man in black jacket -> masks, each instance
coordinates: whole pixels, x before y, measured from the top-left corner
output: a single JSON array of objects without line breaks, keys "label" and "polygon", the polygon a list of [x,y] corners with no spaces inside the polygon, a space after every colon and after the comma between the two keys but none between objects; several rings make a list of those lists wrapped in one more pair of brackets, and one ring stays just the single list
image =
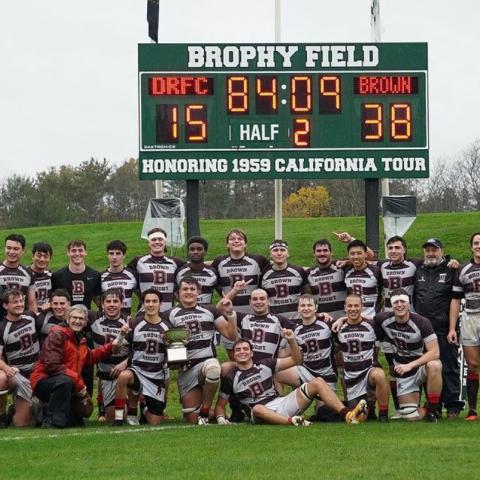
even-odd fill
[{"label": "man in black jacket", "polygon": [[440,240],[431,237],[423,244],[424,258],[424,263],[417,269],[415,277],[414,300],[414,308],[417,313],[428,318],[431,322],[437,336],[440,349],[440,359],[442,363],[443,386],[441,398],[441,403],[446,409],[448,418],[453,419],[457,417],[464,404],[461,398],[461,391],[460,368],[458,356],[458,345],[448,342],[447,337],[450,328],[449,319],[450,305],[452,298],[456,298],[452,288],[455,274],[455,270],[447,265],[450,260],[448,256],[444,256],[443,246]]}]

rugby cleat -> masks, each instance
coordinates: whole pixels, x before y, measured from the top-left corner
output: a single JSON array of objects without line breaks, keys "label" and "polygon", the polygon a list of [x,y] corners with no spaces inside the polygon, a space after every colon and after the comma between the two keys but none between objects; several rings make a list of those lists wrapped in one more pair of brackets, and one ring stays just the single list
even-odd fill
[{"label": "rugby cleat", "polygon": [[478,415],[476,411],[472,409],[470,410],[469,410],[466,417],[465,418],[466,421],[474,421],[478,420]]},{"label": "rugby cleat", "polygon": [[365,421],[368,415],[368,411],[367,402],[364,400],[360,400],[358,404],[356,405],[354,409],[348,412],[345,417],[345,422],[349,424],[357,424]]},{"label": "rugby cleat", "polygon": [[424,418],[424,421],[431,423],[436,423],[438,422],[438,418],[436,414],[433,412],[427,412]]},{"label": "rugby cleat", "polygon": [[117,427],[121,427],[125,425],[125,421],[123,420],[115,419],[113,423],[113,426]]}]

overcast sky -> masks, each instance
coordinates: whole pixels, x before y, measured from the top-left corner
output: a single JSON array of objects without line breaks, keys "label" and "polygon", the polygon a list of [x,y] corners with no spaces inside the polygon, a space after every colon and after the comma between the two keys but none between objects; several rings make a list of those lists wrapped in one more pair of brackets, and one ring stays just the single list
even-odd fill
[{"label": "overcast sky", "polygon": [[[0,178],[14,173],[29,174],[63,164],[76,165],[93,157],[119,164],[129,157],[138,157],[137,73],[137,43],[148,43],[145,0],[25,0],[3,2],[0,18],[1,87],[0,100]],[[480,43],[480,2],[476,0],[381,0],[382,42],[429,42],[430,115],[430,158],[454,157],[480,136],[480,66],[478,50]],[[274,0],[161,0],[159,42],[173,43],[204,42],[274,42]],[[370,0],[282,0],[281,41],[290,43],[370,42]]]}]

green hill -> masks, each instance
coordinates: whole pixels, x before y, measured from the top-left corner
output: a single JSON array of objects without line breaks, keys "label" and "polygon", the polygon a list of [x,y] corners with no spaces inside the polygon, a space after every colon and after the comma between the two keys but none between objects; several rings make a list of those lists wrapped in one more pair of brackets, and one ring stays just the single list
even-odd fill
[{"label": "green hill", "polygon": [[[30,248],[35,241],[47,241],[53,246],[54,254],[51,268],[56,269],[66,264],[66,245],[70,239],[82,238],[88,243],[88,264],[97,269],[103,269],[106,265],[105,245],[112,239],[122,239],[128,246],[127,258],[147,252],[147,244],[140,236],[142,224],[138,222],[112,223],[56,226],[0,230],[1,237],[13,232],[22,233],[27,239],[27,253],[23,262],[28,264]],[[422,254],[421,245],[427,238],[436,237],[442,239],[447,253],[464,262],[470,258],[469,239],[472,233],[480,230],[480,214],[476,212],[463,213],[421,214],[405,236],[409,246],[409,256],[418,256]],[[290,262],[309,266],[312,262],[311,247],[314,241],[320,238],[330,239],[337,257],[345,256],[345,246],[336,241],[332,232],[348,231],[357,238],[365,239],[364,217],[326,217],[324,218],[292,218],[284,219],[283,228],[283,236],[290,246]],[[210,220],[201,222],[201,233],[210,242],[209,259],[225,252],[225,236],[230,228],[241,228],[247,233],[249,251],[268,255],[268,244],[274,237],[274,219],[244,219],[242,220]],[[185,258],[185,248],[172,249],[170,254]]]}]

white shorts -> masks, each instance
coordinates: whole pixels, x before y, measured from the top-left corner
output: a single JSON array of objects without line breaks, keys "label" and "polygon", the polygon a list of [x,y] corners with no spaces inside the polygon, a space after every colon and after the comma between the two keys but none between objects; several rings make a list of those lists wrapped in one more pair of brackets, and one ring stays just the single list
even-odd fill
[{"label": "white shorts", "polygon": [[[316,378],[322,378],[320,377],[314,377],[304,366],[300,365],[295,367],[298,375],[302,383],[307,383],[315,379]],[[333,392],[336,392],[336,383],[327,382],[326,383]]]},{"label": "white shorts", "polygon": [[203,386],[205,379],[205,368],[208,362],[214,361],[214,362],[218,363],[218,360],[214,358],[209,358],[193,366],[185,371],[179,371],[177,379],[177,382],[180,398],[182,398],[190,391],[194,388],[198,386]]},{"label": "white shorts", "polygon": [[420,387],[426,382],[427,378],[426,368],[423,364],[417,371],[414,375],[407,377],[396,377],[397,389],[397,396],[399,397],[406,394],[415,393],[420,391]]},{"label": "white shorts", "polygon": [[461,344],[464,346],[480,346],[480,313],[471,313],[463,312],[461,316],[460,330],[461,334]]},{"label": "white shorts", "polygon": [[29,379],[28,379],[19,373],[16,373],[13,377],[9,379],[9,387],[14,397],[18,396],[31,403],[32,399],[32,390],[31,385]]},{"label": "white shorts", "polygon": [[166,401],[166,394],[165,381],[162,379],[152,379],[145,376],[144,374],[134,367],[128,367],[134,374],[138,380],[139,385],[134,384],[134,388],[132,388],[133,393],[137,395],[141,394],[148,397],[152,398],[157,401],[165,403]]},{"label": "white shorts", "polygon": [[347,399],[349,402],[363,396],[367,395],[370,385],[368,381],[369,375],[373,368],[376,367],[372,367],[366,371],[359,379],[357,383],[349,387],[347,383],[346,389]]},{"label": "white shorts", "polygon": [[301,415],[306,407],[300,408],[297,401],[296,394],[297,388],[287,395],[282,397],[278,397],[264,405],[268,409],[278,414],[290,417],[297,415]]},{"label": "white shorts", "polygon": [[117,379],[108,380],[104,379],[100,379],[101,391],[102,391],[103,401],[105,407],[113,405],[115,398]]}]

